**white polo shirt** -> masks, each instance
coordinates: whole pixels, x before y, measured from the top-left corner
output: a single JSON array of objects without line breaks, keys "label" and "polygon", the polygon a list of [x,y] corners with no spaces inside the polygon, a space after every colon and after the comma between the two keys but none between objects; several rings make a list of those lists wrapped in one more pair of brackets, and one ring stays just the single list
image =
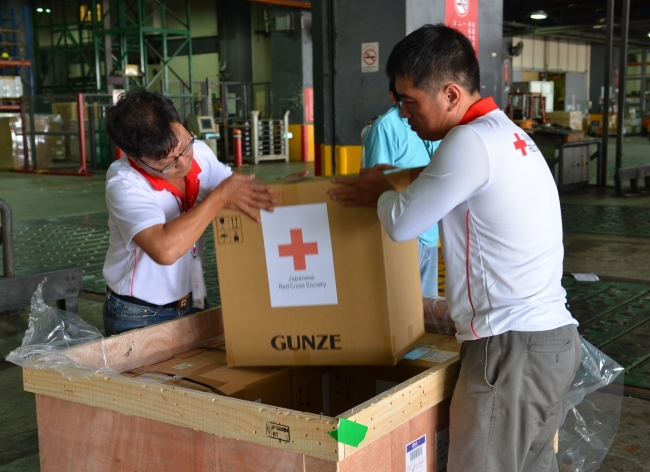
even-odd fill
[{"label": "white polo shirt", "polygon": [[[106,202],[109,213],[109,248],[104,262],[103,275],[109,287],[118,294],[135,297],[156,305],[163,305],[179,299],[191,292],[191,267],[192,255],[190,250],[172,265],[160,265],[153,261],[133,240],[134,235],[147,228],[159,224],[163,224],[180,216],[181,208],[179,200],[169,190],[156,190],[148,180],[133,168],[132,168],[126,156],[110,165],[106,178]],[[224,180],[230,176],[232,171],[220,162],[206,144],[197,140],[194,145],[194,154],[193,165],[198,165],[196,178],[199,182],[199,190],[195,205],[200,202]],[[198,256],[203,257],[203,237],[196,243]]]},{"label": "white polo shirt", "polygon": [[510,331],[542,331],[577,323],[565,307],[566,293],[561,284],[563,254],[561,214],[558,193],[547,163],[532,139],[501,112],[491,98],[485,98],[473,105],[468,111],[460,125],[452,129],[442,141],[430,163],[416,180],[403,192],[385,192],[378,201],[378,215],[390,237],[398,241],[411,240],[438,220],[446,269],[446,293],[451,317],[455,321],[458,341],[477,339]]}]

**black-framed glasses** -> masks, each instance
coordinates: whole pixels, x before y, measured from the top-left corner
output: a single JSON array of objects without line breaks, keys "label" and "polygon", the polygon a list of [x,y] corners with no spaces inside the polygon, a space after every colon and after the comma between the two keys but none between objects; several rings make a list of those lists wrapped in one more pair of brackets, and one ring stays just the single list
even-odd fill
[{"label": "black-framed glasses", "polygon": [[142,160],[140,158],[140,163],[141,163],[150,169],[156,172],[160,173],[165,174],[175,168],[179,159],[187,154],[190,149],[192,148],[195,141],[195,137],[193,135],[185,149],[181,152],[179,156],[173,159],[173,161],[161,169],[157,169],[147,164]]}]

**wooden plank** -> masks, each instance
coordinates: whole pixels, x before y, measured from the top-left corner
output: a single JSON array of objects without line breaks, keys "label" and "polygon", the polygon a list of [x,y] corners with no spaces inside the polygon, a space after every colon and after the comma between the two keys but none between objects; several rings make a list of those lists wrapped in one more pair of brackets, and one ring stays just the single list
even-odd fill
[{"label": "wooden plank", "polygon": [[202,345],[224,334],[221,307],[208,310],[145,328],[130,331],[95,342],[72,348],[65,351],[72,359],[81,364],[97,368],[108,366],[121,373],[143,366],[150,365],[170,358],[174,355]]},{"label": "wooden plank", "polygon": [[433,407],[451,396],[457,379],[459,370],[458,359],[454,359],[428,370],[421,374],[339,416],[369,427],[366,437],[358,448],[346,445],[344,447],[344,457],[347,458],[361,450],[426,410]]},{"label": "wooden plank", "polygon": [[[146,384],[134,378],[97,375],[88,379],[83,378],[70,382],[57,371],[47,370],[23,369],[24,390],[34,393],[148,419],[253,443],[333,461],[342,460],[342,447],[327,432],[338,428],[338,419],[273,407],[217,395],[174,387]],[[267,435],[267,426],[272,424],[283,426],[287,432],[282,441]],[[115,429],[113,434],[120,435]]]},{"label": "wooden plank", "polygon": [[[233,471],[305,472],[337,472],[338,463],[316,459],[306,460],[302,454],[217,436],[148,419],[129,416],[102,408],[98,408],[36,394],[37,412],[39,431],[39,448],[42,472],[65,472],[75,470],[119,471],[152,470],[159,472],[176,472],[183,470],[198,472]],[[311,465],[321,465],[317,469]]]}]

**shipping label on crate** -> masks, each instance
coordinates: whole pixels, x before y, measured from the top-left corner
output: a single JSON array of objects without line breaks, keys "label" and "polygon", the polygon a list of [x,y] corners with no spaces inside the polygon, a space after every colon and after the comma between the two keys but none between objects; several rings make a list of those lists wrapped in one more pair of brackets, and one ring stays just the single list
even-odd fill
[{"label": "shipping label on crate", "polygon": [[276,439],[280,442],[287,442],[287,443],[291,441],[290,436],[290,426],[280,424],[276,423],[268,422],[266,424],[266,435],[272,439]]},{"label": "shipping label on crate", "polygon": [[272,212],[261,211],[262,227],[269,285],[272,307],[314,306],[319,305],[336,305],[338,302],[330,230],[326,203],[278,207]]},{"label": "shipping label on crate", "polygon": [[406,472],[427,472],[426,445],[426,434],[425,434],[406,446]]}]

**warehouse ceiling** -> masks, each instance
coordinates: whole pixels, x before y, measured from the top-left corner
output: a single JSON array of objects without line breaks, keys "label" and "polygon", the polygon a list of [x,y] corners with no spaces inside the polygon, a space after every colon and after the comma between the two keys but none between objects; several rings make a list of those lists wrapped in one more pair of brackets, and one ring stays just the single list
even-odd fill
[{"label": "warehouse ceiling", "polygon": [[[606,39],[606,14],[607,0],[503,0],[503,36],[540,35],[561,38],[581,39],[589,42],[604,43]],[[629,46],[650,46],[650,0],[630,0]],[[248,0],[248,1],[286,5],[307,8],[311,8],[311,0]],[[620,36],[620,28],[622,12],[622,0],[615,0],[614,29],[614,42],[617,43]],[[546,14],[546,19],[536,20],[531,18],[531,13],[540,11]]]},{"label": "warehouse ceiling", "polygon": [[[504,0],[504,36],[523,35],[529,35],[533,34],[567,38],[582,39],[592,42],[605,42],[606,34],[605,28],[607,0]],[[650,46],[650,0],[631,0],[630,7],[629,42],[630,46]],[[622,13],[622,0],[616,0],[614,14],[614,33],[615,43],[620,34],[620,29]],[[531,19],[531,13],[544,11],[548,16],[544,19]]]}]

